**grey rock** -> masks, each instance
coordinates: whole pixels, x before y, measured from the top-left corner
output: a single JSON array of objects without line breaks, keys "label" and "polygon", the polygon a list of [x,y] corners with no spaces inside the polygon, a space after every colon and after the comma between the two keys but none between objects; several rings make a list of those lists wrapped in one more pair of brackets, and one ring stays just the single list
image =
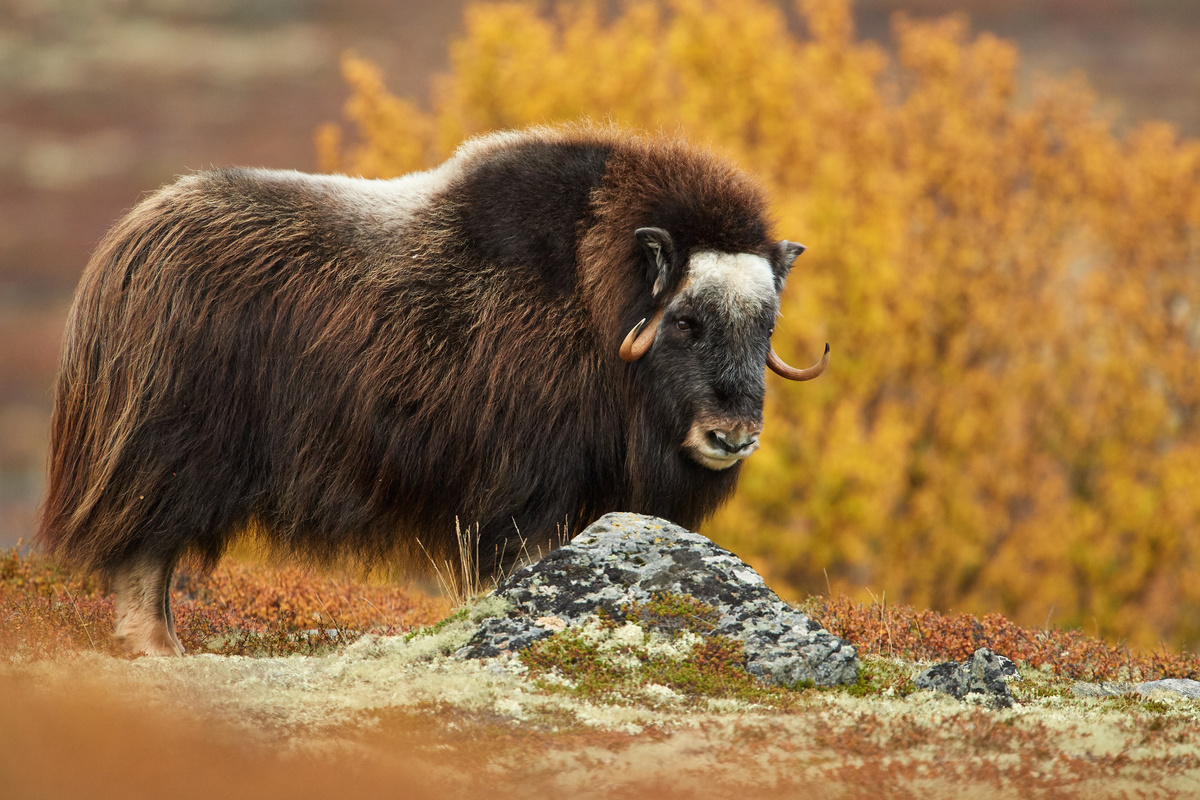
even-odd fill
[{"label": "grey rock", "polygon": [[1200,681],[1185,679],[1170,678],[1140,683],[1133,690],[1144,695],[1154,691],[1165,691],[1175,693],[1191,699],[1200,699]]},{"label": "grey rock", "polygon": [[662,519],[627,513],[612,513],[598,520],[569,542],[537,562],[518,570],[498,585],[495,593],[513,605],[507,617],[487,621],[478,634],[455,655],[467,658],[480,658],[521,649],[564,625],[578,625],[599,610],[617,620],[623,616],[622,608],[650,601],[656,592],[688,595],[714,607],[719,615],[708,633],[742,640],[747,670],[764,681],[787,686],[807,681],[824,686],[856,682],[859,664],[854,647],[786,604],[766,586],[761,576],[738,557],[706,538]]},{"label": "grey rock", "polygon": [[975,696],[989,706],[996,708],[1012,708],[1013,698],[1007,684],[1007,680],[1019,678],[1016,666],[1010,659],[994,653],[987,648],[979,648],[972,657],[961,662],[949,661],[934,666],[918,674],[914,681],[917,689],[930,689],[951,695],[960,700]]},{"label": "grey rock", "polygon": [[1097,683],[1077,682],[1072,686],[1072,693],[1078,697],[1100,698],[1122,696],[1133,691],[1133,687],[1130,683],[1114,682],[1101,682]]},{"label": "grey rock", "polygon": [[1146,695],[1156,691],[1163,691],[1176,694],[1192,699],[1200,699],[1200,680],[1169,678],[1135,684],[1121,682],[1106,682],[1094,683],[1078,682],[1073,685],[1072,691],[1075,696],[1082,697],[1100,698],[1122,696],[1135,693]]},{"label": "grey rock", "polygon": [[530,625],[526,619],[503,617],[483,620],[480,631],[466,647],[472,649],[470,657],[483,658],[495,656],[505,652],[516,652],[551,634],[552,630],[535,625]]}]

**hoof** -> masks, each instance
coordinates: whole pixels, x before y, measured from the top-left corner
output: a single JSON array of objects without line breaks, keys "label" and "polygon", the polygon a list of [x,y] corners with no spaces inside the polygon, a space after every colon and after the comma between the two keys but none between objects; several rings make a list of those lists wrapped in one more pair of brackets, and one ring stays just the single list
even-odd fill
[{"label": "hoof", "polygon": [[157,637],[149,638],[114,634],[113,638],[124,652],[134,655],[161,656],[182,656],[185,651],[178,639]]}]

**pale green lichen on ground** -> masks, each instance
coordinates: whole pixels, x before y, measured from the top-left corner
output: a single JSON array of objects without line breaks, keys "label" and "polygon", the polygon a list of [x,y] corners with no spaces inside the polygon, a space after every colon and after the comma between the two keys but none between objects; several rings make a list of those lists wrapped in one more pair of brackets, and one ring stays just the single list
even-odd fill
[{"label": "pale green lichen on ground", "polygon": [[[484,619],[503,616],[511,609],[511,603],[493,594],[488,594],[477,598],[434,625],[411,632],[402,637],[387,637],[401,639],[414,659],[431,657],[438,654],[447,655],[467,644],[477,631],[480,624]],[[365,636],[349,648],[368,648],[377,647],[381,637]]]}]

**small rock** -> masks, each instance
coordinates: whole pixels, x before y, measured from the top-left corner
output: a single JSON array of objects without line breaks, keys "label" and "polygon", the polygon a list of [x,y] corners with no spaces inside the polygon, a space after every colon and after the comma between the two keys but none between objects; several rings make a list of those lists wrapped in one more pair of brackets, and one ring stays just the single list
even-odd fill
[{"label": "small rock", "polygon": [[1101,698],[1127,695],[1135,692],[1144,695],[1157,691],[1164,691],[1192,699],[1200,699],[1200,680],[1169,678],[1141,683],[1136,685],[1122,682],[1103,682],[1095,683],[1077,682],[1072,688],[1074,696]]},{"label": "small rock", "polygon": [[994,708],[1011,708],[1014,702],[1006,680],[1020,678],[1015,665],[1009,658],[995,654],[987,648],[979,648],[970,659],[959,662],[950,661],[941,663],[922,672],[914,680],[917,689],[930,689],[951,695],[960,700],[975,696]]},{"label": "small rock", "polygon": [[1170,678],[1141,683],[1134,687],[1134,691],[1143,694],[1148,694],[1154,691],[1165,691],[1175,693],[1191,699],[1200,699],[1200,681],[1185,679]]},{"label": "small rock", "polygon": [[579,625],[599,609],[614,619],[622,618],[622,608],[650,602],[656,593],[687,595],[716,609],[705,635],[723,635],[743,641],[747,671],[765,681],[787,686],[807,681],[820,685],[848,684],[857,681],[858,662],[855,648],[783,602],[748,564],[704,537],[658,518],[624,513],[606,514],[571,541],[536,562],[517,571],[499,584],[495,594],[512,604],[507,617],[487,620],[477,635],[455,655],[477,659],[523,648],[563,626]]}]

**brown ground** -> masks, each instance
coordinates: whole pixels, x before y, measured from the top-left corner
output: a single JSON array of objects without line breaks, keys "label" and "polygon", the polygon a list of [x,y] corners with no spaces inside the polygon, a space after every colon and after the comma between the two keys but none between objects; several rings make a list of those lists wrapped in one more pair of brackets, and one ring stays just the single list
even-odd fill
[{"label": "brown ground", "polygon": [[[1200,678],[1200,656],[1127,651],[1071,631],[1021,629],[997,614],[984,619],[817,597],[805,602],[804,612],[855,643],[863,663],[856,687],[744,693],[744,680],[711,663],[704,686],[656,671],[654,680],[599,678],[592,654],[462,663],[438,655],[465,643],[475,626],[458,618],[406,641],[404,629],[435,623],[448,606],[413,586],[233,558],[209,575],[178,580],[174,597],[186,658],[127,658],[112,644],[113,604],[95,582],[11,551],[0,555],[0,797],[11,798],[197,796],[273,797],[386,796],[437,797],[768,797],[1188,797],[1200,791],[1200,702],[1163,694],[1099,699],[1076,696],[1076,680],[1134,682],[1167,676]],[[965,657],[982,645],[1019,660],[1022,678],[1010,684],[1017,705],[1000,711],[913,689],[912,678],[925,664]],[[642,641],[640,632],[628,625],[594,629],[624,643]],[[660,639],[645,652],[685,654],[684,639]]]},{"label": "brown ground", "polygon": [[[1200,791],[1200,728],[1195,703],[1166,696],[1113,700],[1081,699],[1043,672],[1028,671],[1014,709],[995,711],[924,691],[904,697],[810,690],[787,712],[730,701],[687,703],[662,690],[616,704],[597,704],[540,689],[509,664],[416,660],[415,646],[392,640],[368,640],[327,656],[278,658],[202,656],[127,660],[91,653],[0,668],[0,778],[7,798],[195,796],[296,797],[540,797],[551,798],[672,797],[956,798],[963,797],[1193,797]],[[913,673],[914,664],[885,662],[891,668]]]}]

